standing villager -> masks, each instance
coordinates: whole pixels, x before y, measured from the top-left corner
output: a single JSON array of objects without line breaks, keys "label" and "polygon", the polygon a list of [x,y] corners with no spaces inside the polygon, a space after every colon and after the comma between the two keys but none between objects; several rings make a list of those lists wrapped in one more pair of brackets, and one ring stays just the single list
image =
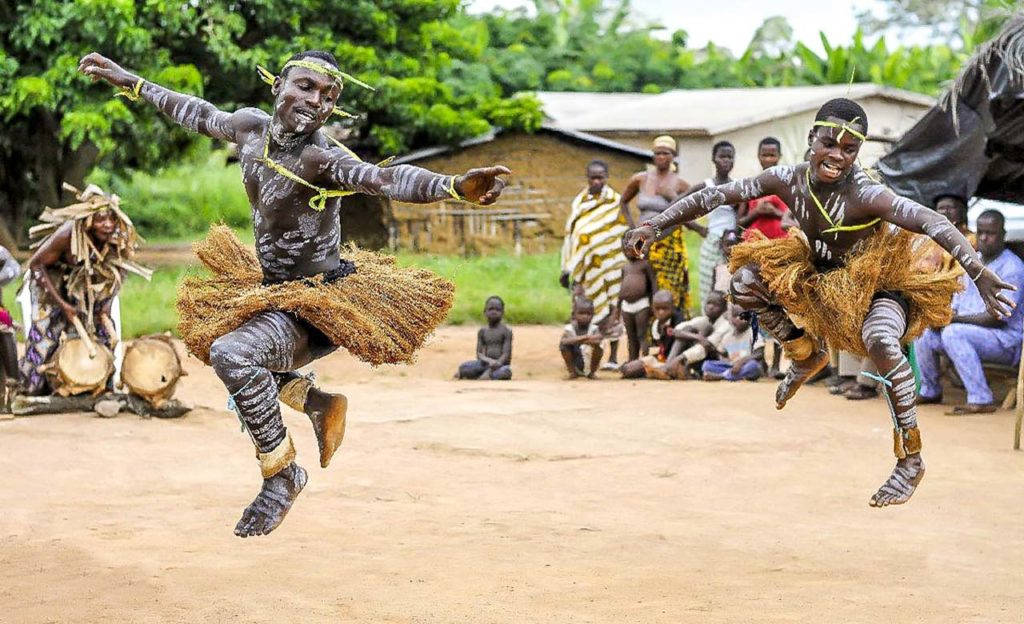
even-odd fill
[{"label": "standing villager", "polygon": [[[676,142],[671,136],[664,135],[655,138],[652,145],[654,164],[645,171],[633,175],[622,194],[621,203],[622,214],[630,228],[636,227],[629,210],[629,202],[636,198],[641,221],[647,221],[662,213],[678,198],[690,190],[690,185],[677,175],[674,160],[677,154]],[[690,304],[689,289],[689,260],[683,228],[668,228],[663,237],[650,250],[649,261],[655,272],[658,290],[666,290],[672,293],[675,305],[688,317]],[[684,224],[688,229],[699,229],[695,224]]]},{"label": "standing villager", "polygon": [[[761,236],[733,247],[730,258],[734,274],[730,287],[734,303],[756,314],[762,331],[781,341],[793,364],[776,391],[776,407],[781,410],[801,385],[830,361],[824,343],[872,358],[881,376],[894,426],[894,447],[898,461],[891,475],[871,498],[871,506],[898,504],[908,501],[925,473],[916,413],[914,375],[902,347],[929,327],[946,325],[951,319],[950,300],[959,287],[955,271],[924,273],[915,268],[920,249],[912,247],[912,233],[925,233],[956,259],[978,289],[980,298],[994,318],[1006,318],[1013,303],[1002,290],[1014,288],[987,268],[961,232],[943,216],[904,197],[899,197],[855,164],[868,130],[867,115],[857,103],[846,99],[833,99],[822,105],[808,134],[810,161],[794,166],[773,166],[757,176],[706,189],[682,199],[662,214],[628,233],[623,242],[628,255],[643,255],[668,227],[702,216],[723,205],[776,193],[793,211],[803,235],[770,240]],[[789,315],[798,315],[805,325],[798,329]]]},{"label": "standing villager", "polygon": [[296,451],[281,418],[279,400],[310,417],[319,447],[321,467],[327,467],[344,434],[347,400],[343,395],[323,392],[293,371],[341,347],[372,364],[408,362],[430,332],[444,319],[452,302],[452,283],[424,270],[396,268],[393,258],[350,249],[340,253],[339,197],[355,193],[382,195],[404,202],[424,203],[453,198],[481,204],[494,203],[505,184],[497,175],[510,173],[504,166],[474,169],[460,176],[439,175],[407,164],[385,168],[363,162],[342,144],[330,142],[321,128],[335,109],[345,81],[360,83],[340,70],[333,54],[312,50],[291,56],[277,76],[260,68],[275,97],[273,116],[252,107],[228,113],[197,97],[177,93],[131,73],[97,53],[82,58],[79,70],[121,88],[126,95],[144,100],[187,129],[238,145],[242,177],[253,211],[256,254],[244,247],[227,227],[213,227],[208,238],[194,247],[198,256],[213,271],[213,278],[187,278],[179,288],[180,334],[192,353],[212,366],[228,390],[234,406],[254,442],[263,480],[261,490],[234,528],[241,537],[268,534],[280,524],[307,480],[307,472],[294,461]]},{"label": "standing villager", "polygon": [[43,369],[53,356],[70,324],[81,321],[89,335],[111,350],[115,348],[117,338],[112,317],[112,304],[122,285],[126,272],[136,273],[148,280],[153,273],[133,261],[140,239],[131,220],[120,208],[118,195],[104,193],[97,185],[88,185],[83,192],[65,183],[64,188],[75,194],[77,202],[59,209],[46,208],[39,219],[44,223],[30,228],[30,238],[39,239],[32,246],[36,251],[28,262],[29,278],[25,284],[30,297],[31,318],[26,319],[26,346],[20,365],[21,392],[28,395],[50,394],[53,390]]},{"label": "standing villager", "polygon": [[605,338],[611,338],[609,367],[616,369],[618,338],[623,332],[618,302],[622,268],[626,262],[620,242],[628,227],[619,210],[620,195],[606,183],[609,173],[607,164],[598,159],[589,163],[586,170],[588,185],[574,198],[566,224],[561,256],[561,281],[565,287],[582,286],[583,296],[593,302],[595,320]]},{"label": "standing villager", "polygon": [[[702,308],[707,298],[714,289],[714,281],[715,267],[728,261],[723,252],[720,241],[724,233],[736,228],[736,210],[734,205],[722,204],[709,213],[706,226],[696,224],[692,226],[704,239],[701,245],[699,263],[699,289]],[[687,194],[695,193],[704,189],[731,182],[729,175],[734,166],[735,154],[735,147],[729,141],[719,141],[712,146],[712,160],[715,170],[714,176],[694,185]]]}]

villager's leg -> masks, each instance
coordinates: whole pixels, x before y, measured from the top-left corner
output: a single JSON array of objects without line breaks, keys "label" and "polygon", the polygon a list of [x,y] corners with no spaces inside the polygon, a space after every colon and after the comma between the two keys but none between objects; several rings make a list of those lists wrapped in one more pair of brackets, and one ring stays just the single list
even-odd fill
[{"label": "villager's leg", "polygon": [[52,393],[48,380],[38,368],[50,360],[59,346],[61,335],[68,324],[59,306],[47,304],[46,296],[34,280],[30,285],[32,298],[31,319],[25,319],[26,329],[25,351],[19,363],[20,391],[27,395],[44,395]]},{"label": "villager's leg", "polygon": [[512,377],[512,371],[510,365],[505,365],[498,368],[491,372],[490,378],[493,380],[510,380]]},{"label": "villager's leg", "polygon": [[627,337],[627,349],[628,351],[627,362],[638,359],[640,352],[640,333],[638,330],[636,318],[637,313],[623,312],[622,315]]},{"label": "villager's leg", "polygon": [[472,380],[479,379],[487,370],[487,366],[482,360],[472,360],[460,364],[457,371],[456,378],[461,379],[468,379]]},{"label": "villager's leg", "polygon": [[574,379],[580,377],[583,370],[584,362],[583,364],[582,352],[579,346],[573,345],[560,346],[560,353],[567,370],[569,379]]},{"label": "villager's leg", "polygon": [[279,526],[307,480],[307,473],[294,461],[295,449],[282,421],[278,400],[278,388],[270,370],[287,371],[295,367],[295,350],[307,348],[308,335],[304,327],[294,318],[282,312],[274,311],[261,313],[230,333],[215,340],[210,351],[210,362],[232,397],[239,415],[253,439],[264,480],[261,490],[253,502],[247,507],[235,528],[235,534],[244,537],[267,534]]},{"label": "villager's leg", "polygon": [[871,306],[862,329],[862,339],[870,357],[879,371],[894,425],[894,450],[897,462],[892,474],[871,498],[870,505],[877,507],[906,503],[924,476],[925,468],[921,455],[921,440],[916,418],[916,396],[914,375],[909,362],[901,349],[900,340],[907,327],[906,311],[899,301],[887,297],[876,297]]},{"label": "villager's leg", "polygon": [[732,301],[746,310],[756,313],[762,331],[779,341],[791,362],[790,368],[778,386],[776,394],[776,407],[781,410],[803,383],[822,370],[830,362],[827,350],[814,338],[795,326],[782,307],[775,303],[755,264],[750,264],[737,269],[730,283]]}]

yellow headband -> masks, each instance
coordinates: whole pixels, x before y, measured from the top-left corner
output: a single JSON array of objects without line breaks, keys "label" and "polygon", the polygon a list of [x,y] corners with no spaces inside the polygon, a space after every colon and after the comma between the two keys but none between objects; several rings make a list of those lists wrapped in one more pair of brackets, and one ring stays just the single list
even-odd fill
[{"label": "yellow headband", "polygon": [[[834,122],[824,121],[815,121],[813,125],[818,126],[834,128],[837,128],[841,130],[836,140],[841,140],[844,133],[848,132],[853,136],[863,141],[866,141],[866,136],[862,133],[852,128],[846,124],[839,124]],[[848,123],[856,123],[859,118],[855,118]]]},{"label": "yellow headband", "polygon": [[[344,82],[348,81],[370,90],[375,90],[375,88],[357,79],[349,74],[332,67],[302,59],[287,62],[281,70],[282,75],[289,67],[299,67],[320,73],[333,78],[338,82],[339,88],[343,87]],[[260,74],[263,81],[269,84],[273,84],[275,76],[267,69],[261,66],[257,65],[257,70]]]},{"label": "yellow headband", "polygon": [[652,145],[652,149],[663,147],[670,149],[673,153],[677,153],[677,145],[675,140],[670,135],[662,135],[655,138]]}]

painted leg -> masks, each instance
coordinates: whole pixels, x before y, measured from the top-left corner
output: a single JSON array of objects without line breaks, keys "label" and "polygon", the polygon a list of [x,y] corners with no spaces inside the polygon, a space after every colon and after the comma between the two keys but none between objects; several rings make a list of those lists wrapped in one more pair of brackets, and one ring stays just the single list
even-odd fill
[{"label": "painted leg", "polygon": [[309,333],[298,321],[283,312],[264,312],[251,319],[234,331],[216,340],[211,347],[210,358],[211,364],[235,402],[237,412],[253,439],[264,480],[260,492],[243,513],[235,528],[235,534],[242,537],[268,534],[279,526],[307,481],[307,473],[294,461],[295,449],[281,419],[276,381],[271,371],[289,371],[295,368],[294,352],[305,348]]},{"label": "painted leg", "polygon": [[776,395],[776,408],[781,410],[803,384],[829,364],[829,354],[817,340],[795,326],[782,307],[774,303],[767,285],[761,277],[756,265],[751,264],[740,268],[733,276],[730,286],[733,302],[746,310],[756,313],[762,331],[779,341],[791,362],[790,368],[778,385]]},{"label": "painted leg", "polygon": [[902,305],[891,299],[877,298],[871,305],[862,330],[862,339],[870,357],[884,380],[883,386],[894,425],[894,450],[897,462],[890,476],[870,499],[870,505],[876,507],[902,504],[908,501],[924,477],[925,466],[920,454],[921,440],[916,418],[915,391],[915,381],[912,369],[900,346],[900,340],[908,325]]}]

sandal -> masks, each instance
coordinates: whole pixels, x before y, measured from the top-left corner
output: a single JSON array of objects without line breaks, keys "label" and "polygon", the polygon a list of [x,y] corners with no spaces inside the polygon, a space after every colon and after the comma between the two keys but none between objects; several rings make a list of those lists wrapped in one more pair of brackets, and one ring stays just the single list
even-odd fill
[{"label": "sandal", "polygon": [[856,383],[855,385],[841,394],[848,400],[862,400],[874,398],[878,397],[878,392],[877,388]]},{"label": "sandal", "polygon": [[950,415],[972,415],[996,412],[998,406],[994,403],[984,404],[969,404],[957,406],[945,414]]}]

